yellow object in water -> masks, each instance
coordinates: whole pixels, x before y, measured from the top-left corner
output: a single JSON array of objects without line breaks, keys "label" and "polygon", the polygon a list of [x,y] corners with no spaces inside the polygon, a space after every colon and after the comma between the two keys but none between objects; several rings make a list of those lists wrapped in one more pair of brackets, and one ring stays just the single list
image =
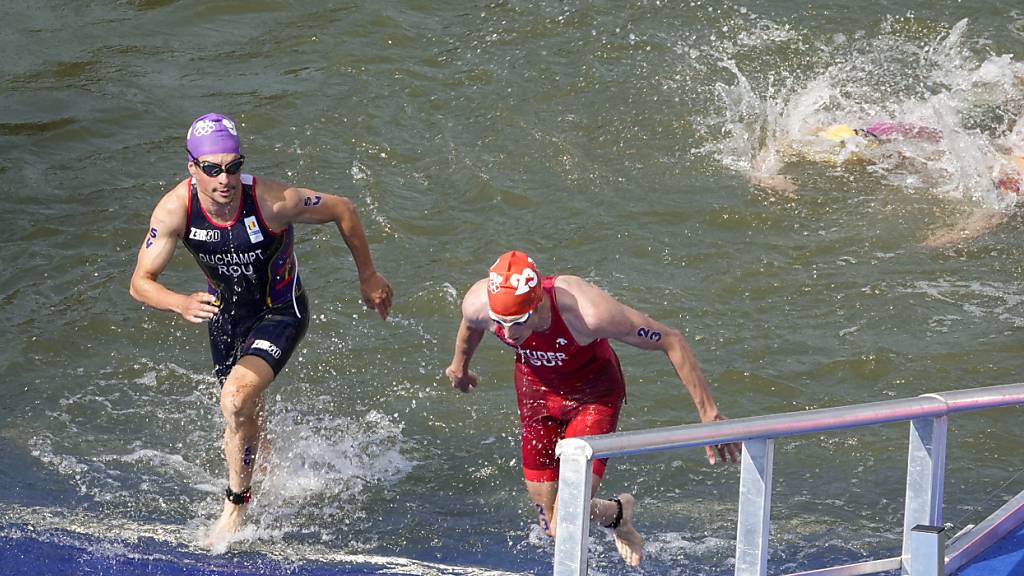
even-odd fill
[{"label": "yellow object in water", "polygon": [[829,126],[819,134],[827,139],[834,142],[838,142],[857,135],[854,129],[847,125],[843,124],[837,124]]}]

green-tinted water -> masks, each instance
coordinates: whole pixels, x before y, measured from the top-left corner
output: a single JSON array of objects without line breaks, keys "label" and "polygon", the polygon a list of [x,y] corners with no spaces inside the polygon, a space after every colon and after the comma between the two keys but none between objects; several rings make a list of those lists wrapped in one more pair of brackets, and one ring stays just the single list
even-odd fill
[{"label": "green-tinted water", "polygon": [[[1017,217],[976,241],[941,250],[920,246],[930,231],[985,203],[983,192],[896,180],[869,166],[794,163],[782,170],[801,182],[795,197],[752,188],[743,173],[772,121],[786,122],[784,109],[875,116],[936,111],[971,135],[997,137],[1024,108],[1024,11],[1001,3],[774,3],[771,7],[693,2],[405,2],[6,2],[0,39],[0,195],[4,202],[0,308],[6,321],[0,353],[0,476],[9,489],[0,501],[0,518],[43,526],[69,522],[114,540],[146,529],[187,547],[218,509],[223,478],[220,419],[204,329],[137,305],[126,292],[135,256],[156,199],[185,175],[181,145],[191,119],[218,110],[239,120],[250,172],[353,198],[361,212],[378,266],[396,287],[394,317],[386,324],[362,308],[350,259],[335,230],[300,228],[297,248],[314,313],[305,344],[269,393],[276,470],[267,479],[242,549],[323,559],[363,553],[531,573],[547,570],[552,547],[532,529],[519,471],[510,352],[488,339],[474,362],[483,384],[472,396],[454,394],[442,372],[450,358],[461,295],[499,253],[514,246],[535,256],[543,272],[581,274],[636,307],[685,331],[726,415],[736,417],[840,405],[1020,381],[1024,298],[1021,225]],[[780,571],[893,554],[899,549],[906,428],[902,425],[778,442],[772,564]],[[710,468],[697,450],[614,461],[605,487],[637,492],[651,573],[731,574],[738,468]],[[1002,410],[952,419],[946,519],[974,523],[1019,489],[1019,412]],[[630,387],[622,430],[695,422],[694,411],[663,357],[618,346]],[[203,278],[183,249],[162,279],[179,291],[202,289]],[[605,573],[624,573],[612,546],[595,537],[595,566]],[[830,85],[829,102],[817,108],[796,101],[816,79]],[[960,19],[969,18],[962,35],[950,34]]]}]

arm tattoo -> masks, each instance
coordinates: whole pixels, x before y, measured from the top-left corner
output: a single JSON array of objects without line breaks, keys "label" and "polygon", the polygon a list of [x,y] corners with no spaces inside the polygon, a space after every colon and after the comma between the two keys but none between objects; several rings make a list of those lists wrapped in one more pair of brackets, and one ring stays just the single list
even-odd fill
[{"label": "arm tattoo", "polygon": [[647,327],[640,327],[637,332],[637,336],[650,340],[654,342],[659,342],[662,337],[661,333],[657,331],[648,329]]}]

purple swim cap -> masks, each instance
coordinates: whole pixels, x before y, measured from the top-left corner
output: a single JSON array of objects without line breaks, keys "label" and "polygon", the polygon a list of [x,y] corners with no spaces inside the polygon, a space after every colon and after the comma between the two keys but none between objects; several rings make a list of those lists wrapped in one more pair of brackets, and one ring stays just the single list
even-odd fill
[{"label": "purple swim cap", "polygon": [[192,124],[187,134],[186,141],[186,147],[193,157],[198,158],[205,155],[226,153],[241,154],[241,147],[235,124],[229,117],[217,113],[208,113],[196,119]]}]

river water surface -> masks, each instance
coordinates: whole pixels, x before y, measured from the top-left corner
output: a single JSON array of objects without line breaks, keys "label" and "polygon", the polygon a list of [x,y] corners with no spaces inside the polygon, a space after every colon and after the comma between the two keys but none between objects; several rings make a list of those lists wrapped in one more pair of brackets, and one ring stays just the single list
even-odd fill
[{"label": "river water surface", "polygon": [[[396,287],[393,317],[385,323],[362,307],[350,255],[331,227],[299,227],[295,238],[314,317],[303,345],[268,393],[272,450],[248,526],[229,552],[210,560],[229,569],[271,558],[297,573],[306,562],[355,567],[378,563],[405,575],[549,571],[553,545],[536,530],[521,482],[511,352],[489,337],[473,362],[482,384],[472,395],[454,393],[445,377],[464,291],[507,248],[528,251],[544,273],[577,274],[686,334],[726,416],[738,417],[843,405],[1021,381],[1024,328],[1021,221],[1015,216],[978,240],[936,249],[921,245],[934,229],[957,223],[977,209],[1010,209],[994,195],[977,151],[989,151],[1024,110],[1024,11],[1006,2],[754,2],[662,1],[335,2],[331,1],[9,0],[0,9],[0,195],[2,199],[0,375],[0,525],[7,540],[85,541],[95,555],[145,555],[139,540],[159,543],[163,555],[206,558],[195,542],[220,509],[225,475],[220,443],[222,428],[205,329],[131,301],[127,284],[155,202],[185,175],[183,138],[191,119],[212,110],[239,121],[249,172],[352,198],[360,210],[378,267]],[[776,452],[771,571],[775,573],[895,555],[900,548],[907,430],[904,424],[779,440]],[[647,574],[732,574],[739,468],[710,465],[694,450],[613,459],[603,488],[637,494]],[[861,163],[794,161],[780,167],[800,188],[786,195],[750,185],[758,154],[796,124],[900,117],[933,123],[960,139],[929,157],[923,174]],[[1019,410],[1003,409],[951,418],[945,519],[961,526],[980,520],[1023,486]],[[695,411],[664,357],[619,346],[630,394],[619,427],[628,430],[696,422]],[[203,276],[183,249],[161,279],[180,292],[203,289]],[[590,550],[595,574],[628,574],[607,537],[595,529]]]}]

